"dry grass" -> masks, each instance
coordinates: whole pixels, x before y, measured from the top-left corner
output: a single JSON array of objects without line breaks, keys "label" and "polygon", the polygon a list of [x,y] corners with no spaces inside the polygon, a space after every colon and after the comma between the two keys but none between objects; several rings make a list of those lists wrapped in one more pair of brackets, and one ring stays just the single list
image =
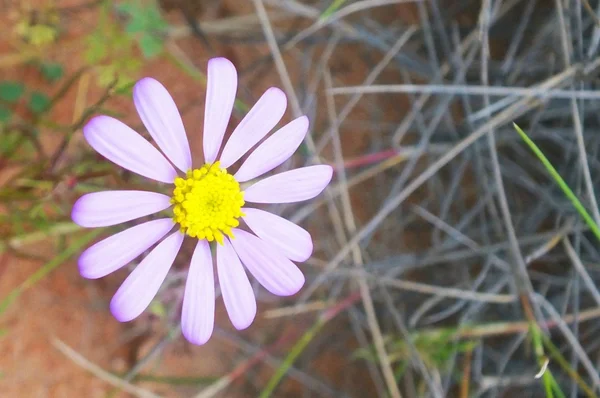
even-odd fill
[{"label": "dry grass", "polygon": [[[271,209],[305,226],[315,236],[315,256],[303,267],[308,281],[297,297],[278,302],[258,289],[260,320],[245,334],[230,332],[225,318],[219,319],[213,348],[227,346],[224,362],[212,379],[185,386],[172,382],[147,382],[141,377],[176,347],[191,361],[202,361],[204,348],[190,348],[179,336],[177,318],[189,252],[185,250],[160,295],[160,315],[141,318],[128,342],[143,336],[145,346],[118,376],[101,369],[60,342],[61,351],[101,378],[135,394],[174,396],[309,396],[471,397],[546,396],[530,328],[533,323],[542,331],[548,370],[565,396],[599,395],[599,246],[565,198],[511,127],[515,121],[537,142],[600,224],[596,192],[600,176],[598,94],[600,30],[598,2],[583,0],[396,1],[392,0],[326,1],[268,0],[207,2],[190,12],[191,1],[159,2],[169,10],[160,55],[146,60],[136,46],[128,56],[144,63],[131,77],[151,74],[163,78],[180,105],[187,127],[199,125],[206,58],[219,53],[233,59],[241,73],[237,120],[268,85],[282,86],[289,98],[288,119],[305,113],[311,118],[311,131],[301,151],[287,167],[323,162],[335,166],[336,176],[324,195],[311,203],[278,206]],[[72,242],[68,218],[69,207],[80,193],[108,186],[144,187],[144,182],[100,163],[80,142],[80,123],[93,112],[110,110],[141,127],[129,113],[128,94],[98,86],[97,67],[76,58],[103,4],[111,22],[121,31],[129,18],[112,3],[96,2],[81,6],[56,4],[61,34],[55,42],[38,51],[11,39],[0,51],[1,71],[29,62],[51,60],[67,65],[65,78],[56,84],[51,110],[36,117],[17,109],[18,118],[4,125],[1,138],[8,146],[8,132],[20,131],[31,148],[18,147],[0,158],[0,165],[17,171],[0,185],[3,210],[0,249],[16,257],[32,255],[31,242],[49,238],[59,250]],[[6,79],[25,79],[33,87],[46,87],[29,77],[13,72]],[[42,200],[47,217],[41,222],[31,211]],[[170,359],[167,371],[176,372],[177,360]],[[199,139],[192,137],[193,152],[200,147]]]}]

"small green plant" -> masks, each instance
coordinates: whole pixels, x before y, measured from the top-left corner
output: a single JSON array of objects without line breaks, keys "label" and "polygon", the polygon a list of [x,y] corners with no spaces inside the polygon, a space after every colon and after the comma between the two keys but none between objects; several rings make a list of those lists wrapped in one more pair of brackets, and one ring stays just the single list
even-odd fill
[{"label": "small green plant", "polygon": [[118,10],[126,14],[129,19],[125,27],[125,32],[136,41],[144,57],[148,59],[153,58],[160,54],[163,50],[164,44],[164,39],[168,25],[162,16],[155,1],[143,3],[139,0],[131,0],[118,5]]},{"label": "small green plant", "polygon": [[145,59],[154,58],[162,53],[164,46],[164,39],[168,25],[162,16],[155,2],[127,1],[118,5],[116,9],[128,19],[124,27],[109,16],[111,11],[106,4],[101,10],[97,28],[85,38],[87,48],[84,54],[84,58],[87,64],[95,70],[98,84],[103,87],[114,86],[117,91],[132,85],[142,65],[142,60],[135,56],[135,46],[137,45]]},{"label": "small green plant", "polygon": [[116,87],[120,88],[131,84],[134,80],[135,75],[141,66],[141,62],[131,56],[132,47],[133,43],[130,37],[126,35],[122,32],[117,24],[107,19],[107,21],[99,23],[97,29],[91,33],[85,38],[87,50],[84,53],[84,60],[95,70],[98,84],[104,88],[116,83]]},{"label": "small green plant", "polygon": [[[480,343],[476,340],[456,340],[457,330],[453,328],[448,328],[434,334],[428,333],[419,334],[419,333],[412,335],[412,343],[420,355],[426,366],[432,369],[445,369],[453,355],[457,353],[465,353],[473,350]],[[387,336],[385,340],[390,361],[396,365],[396,376],[400,377],[411,362],[411,354],[409,346],[403,337],[391,336]],[[354,352],[354,357],[363,359],[377,363],[379,361],[374,346],[362,348]]]},{"label": "small green plant", "polygon": [[[14,115],[14,108],[23,98],[27,98],[25,107],[35,115],[40,114],[48,109],[50,104],[50,98],[44,93],[37,90],[29,91],[23,83],[15,81],[4,81],[0,83],[0,125],[5,124],[11,121]],[[6,142],[3,142],[3,146],[11,147],[15,141],[9,138]],[[5,133],[10,137],[10,132]]]},{"label": "small green plant", "polygon": [[42,47],[54,43],[57,39],[59,35],[59,16],[55,9],[49,8],[35,9],[25,6],[20,11],[13,29],[14,34],[23,41],[30,44],[35,47]]}]

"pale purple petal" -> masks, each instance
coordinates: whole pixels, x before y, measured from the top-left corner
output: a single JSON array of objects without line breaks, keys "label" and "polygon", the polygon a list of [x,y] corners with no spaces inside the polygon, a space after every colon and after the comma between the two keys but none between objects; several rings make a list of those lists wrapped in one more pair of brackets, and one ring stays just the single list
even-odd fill
[{"label": "pale purple petal", "polygon": [[305,261],[311,256],[313,249],[313,243],[310,234],[305,230],[299,226],[283,218],[268,212],[262,210],[251,208],[242,208],[244,214],[243,218],[247,225],[257,236],[268,244],[279,249],[281,253],[291,260],[301,262]]},{"label": "pale purple petal", "polygon": [[225,306],[230,319],[235,328],[239,330],[243,330],[250,326],[254,319],[256,314],[256,300],[248,278],[242,265],[228,238],[224,238],[224,245],[217,245],[217,269],[220,286]]},{"label": "pale purple petal", "polygon": [[134,319],[142,313],[148,306],[157,293],[174,261],[183,241],[184,235],[177,231],[158,244],[139,264],[125,280],[111,300],[110,308],[113,315],[119,322],[126,322]]},{"label": "pale purple petal", "polygon": [[205,240],[200,240],[197,244],[192,258],[185,289],[182,312],[181,325],[183,334],[187,340],[196,345],[201,345],[207,342],[211,336],[214,328],[215,304],[215,297],[214,280],[212,258],[209,243]]},{"label": "pale purple petal", "polygon": [[273,175],[257,182],[245,190],[244,200],[248,202],[261,203],[291,203],[310,199],[320,194],[331,180],[333,172],[332,166],[327,165],[315,165],[296,169]]},{"label": "pale purple petal", "polygon": [[161,211],[171,206],[169,197],[160,193],[143,191],[124,191],[105,191],[86,194],[79,198],[73,206],[71,215],[74,222],[83,227],[104,227],[118,224]]},{"label": "pale purple petal", "polygon": [[276,249],[252,234],[242,230],[234,229],[233,233],[235,237],[232,241],[233,246],[241,261],[262,286],[272,293],[279,296],[289,296],[298,292],[306,280],[298,267]]},{"label": "pale purple petal", "polygon": [[145,78],[138,81],[135,85],[133,91],[133,95],[134,103],[142,121],[150,134],[154,140],[175,166],[186,173],[192,166],[191,154],[184,126],[176,104],[167,90],[161,83],[152,78]]},{"label": "pale purple petal", "polygon": [[160,152],[140,135],[123,123],[118,120],[108,116],[97,116],[90,120],[83,128],[84,135],[88,143],[100,154],[117,165],[148,178],[172,184],[178,173]]},{"label": "pale purple petal", "polygon": [[267,90],[235,129],[225,146],[220,159],[221,163],[221,167],[226,168],[233,164],[272,130],[281,119],[285,112],[287,104],[287,100],[283,91],[277,88],[273,87]]},{"label": "pale purple petal", "polygon": [[247,159],[241,166],[235,175],[236,180],[240,182],[248,181],[265,173],[280,165],[292,156],[303,140],[307,132],[309,125],[309,121],[306,116],[302,116],[289,123],[280,129],[262,143]]},{"label": "pale purple petal", "polygon": [[204,125],[203,142],[204,154],[206,163],[212,163],[216,160],[232,111],[235,100],[237,88],[237,72],[235,67],[230,61],[225,58],[214,58],[209,60],[208,65]]},{"label": "pale purple petal", "polygon": [[115,271],[129,263],[153,245],[167,234],[174,226],[172,219],[168,218],[164,218],[147,222],[130,228],[109,237],[91,246],[80,255],[78,262],[79,271],[82,276],[89,279],[95,279],[103,277]]}]

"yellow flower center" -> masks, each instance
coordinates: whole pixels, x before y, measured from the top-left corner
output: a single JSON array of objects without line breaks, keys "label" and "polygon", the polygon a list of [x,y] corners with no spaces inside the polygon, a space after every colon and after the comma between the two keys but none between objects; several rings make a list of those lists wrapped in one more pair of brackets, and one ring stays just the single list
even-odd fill
[{"label": "yellow flower center", "polygon": [[193,237],[210,241],[215,240],[222,244],[225,234],[233,238],[231,229],[239,225],[238,217],[244,216],[240,208],[244,205],[243,194],[239,184],[232,175],[228,173],[225,169],[220,167],[220,161],[212,164],[206,164],[201,168],[188,171],[185,179],[177,177],[174,182],[175,186],[171,202],[174,206],[173,211],[173,218],[180,226],[181,232]]}]

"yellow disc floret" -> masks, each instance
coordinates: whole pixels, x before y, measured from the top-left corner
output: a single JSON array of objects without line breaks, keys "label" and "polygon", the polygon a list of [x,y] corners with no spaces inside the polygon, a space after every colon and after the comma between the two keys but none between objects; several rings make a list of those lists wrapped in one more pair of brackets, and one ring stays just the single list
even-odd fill
[{"label": "yellow disc floret", "polygon": [[193,237],[210,241],[215,240],[222,244],[225,235],[233,237],[231,229],[239,225],[238,217],[244,216],[241,209],[244,204],[243,193],[234,177],[221,167],[219,161],[212,164],[206,164],[201,168],[188,171],[185,179],[179,177],[174,180],[175,187],[171,201],[174,206],[173,211],[173,218],[180,226],[181,232]]}]

